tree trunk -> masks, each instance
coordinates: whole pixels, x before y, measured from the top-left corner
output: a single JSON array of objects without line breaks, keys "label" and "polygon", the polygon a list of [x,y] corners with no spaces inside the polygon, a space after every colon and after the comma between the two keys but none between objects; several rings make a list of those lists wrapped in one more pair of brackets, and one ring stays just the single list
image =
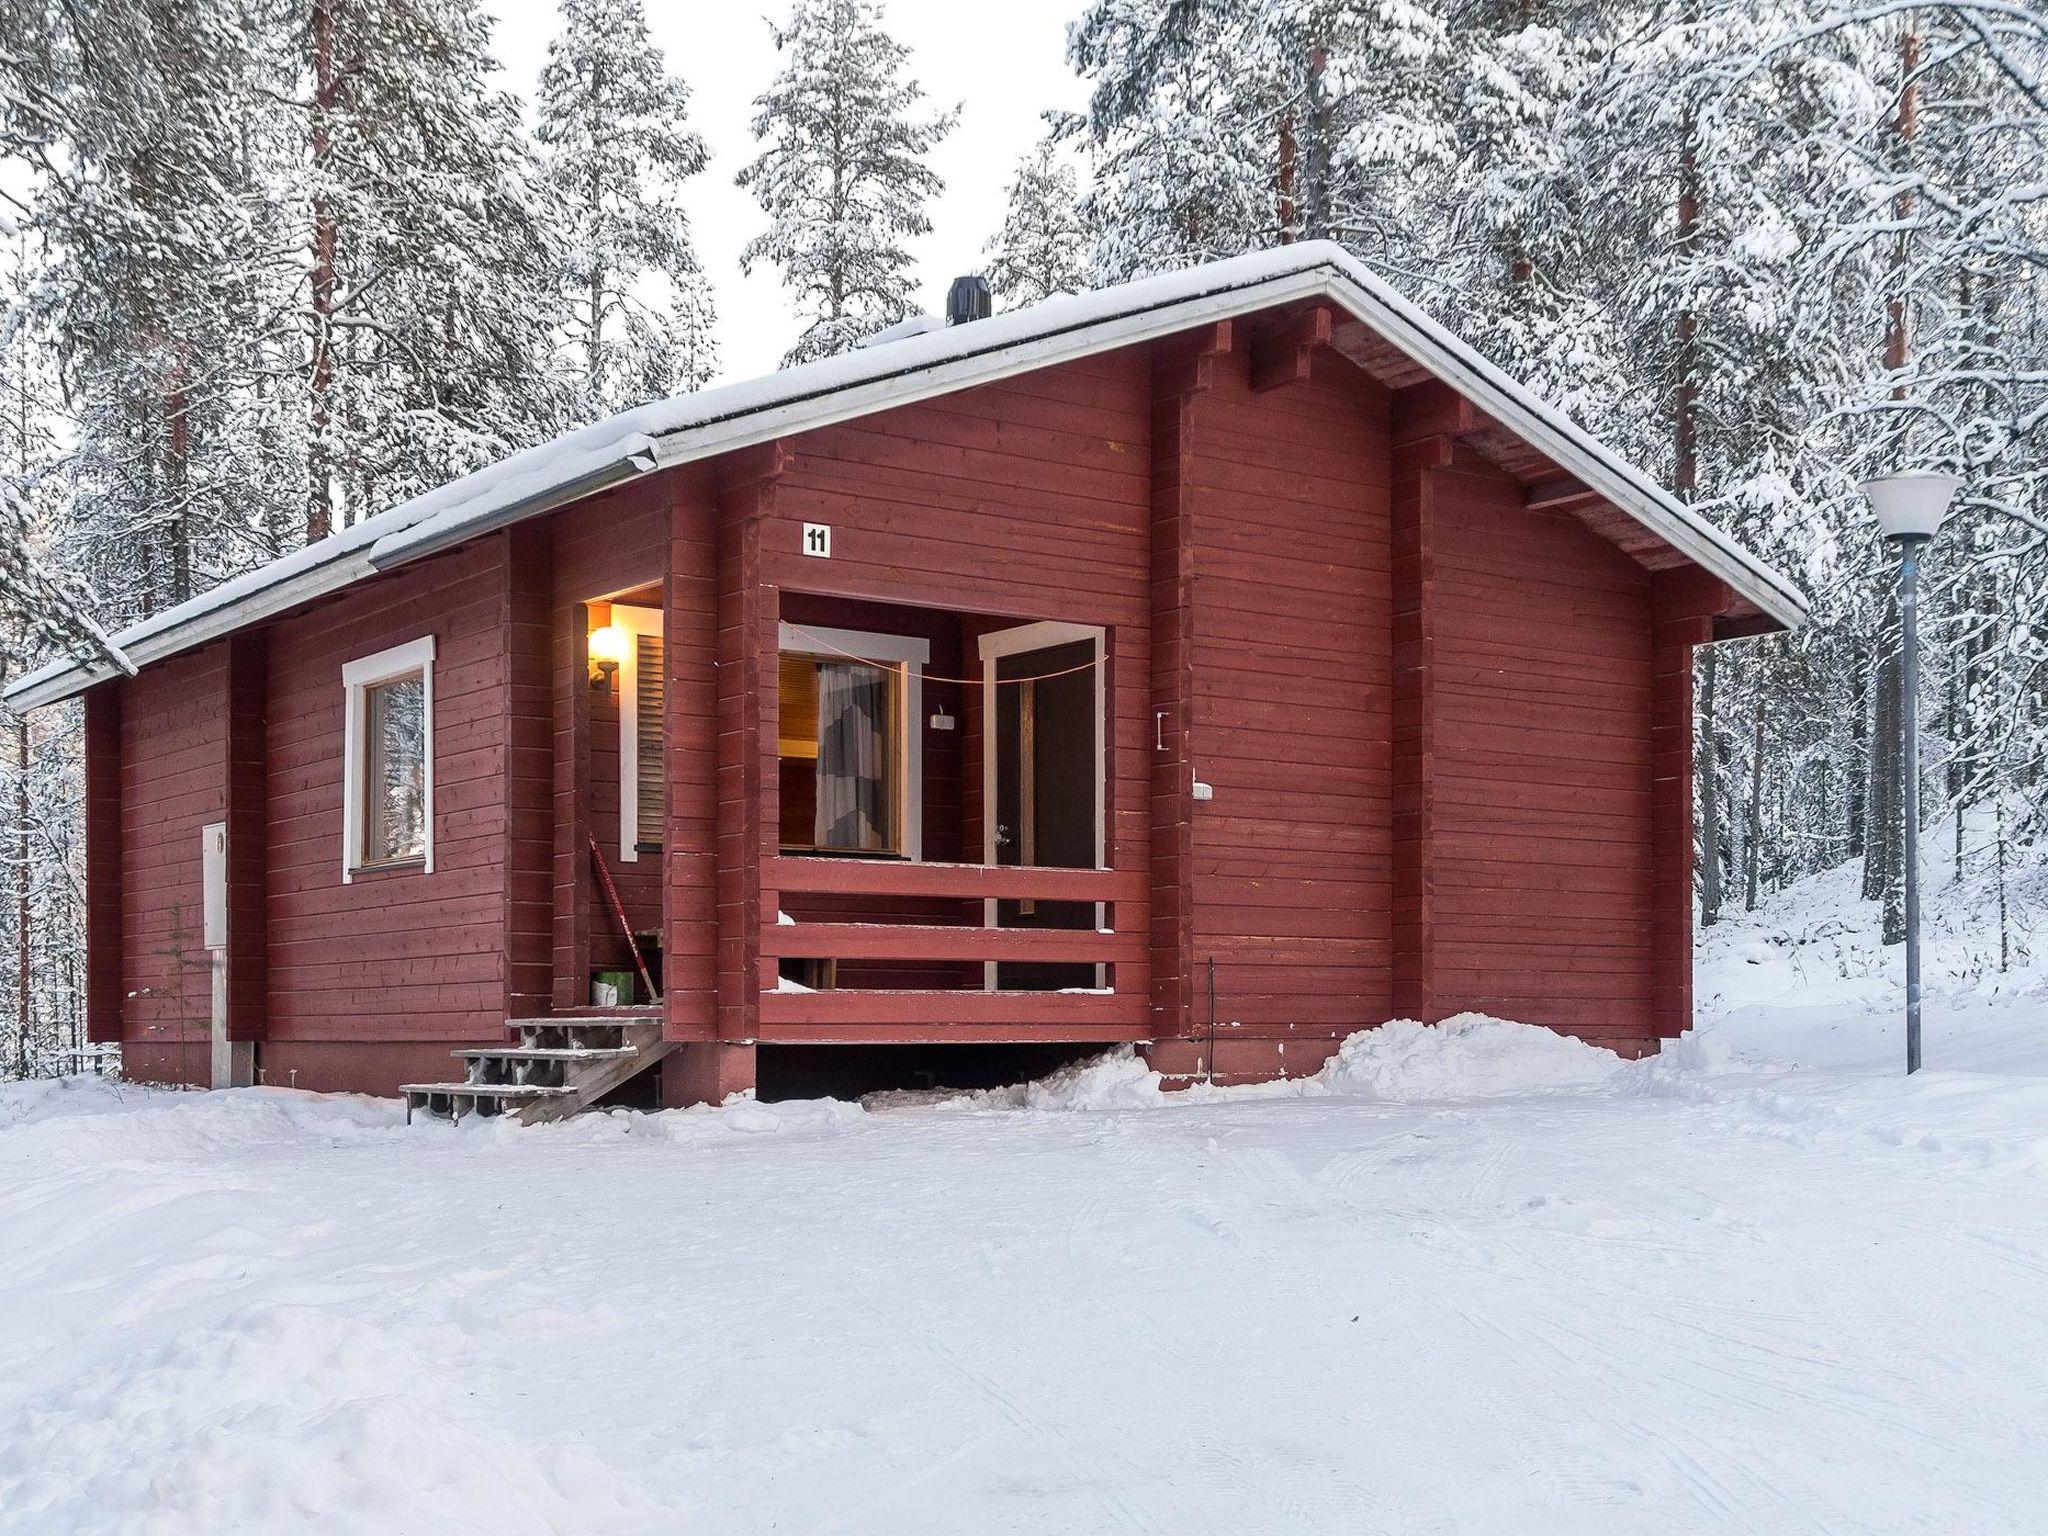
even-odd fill
[{"label": "tree trunk", "polygon": [[311,162],[314,179],[310,288],[312,317],[308,462],[309,497],[305,531],[308,544],[328,537],[333,527],[333,474],[329,437],[332,425],[331,390],[334,375],[333,323],[336,282],[337,229],[333,207],[326,191],[332,155],[330,118],[338,99],[334,53],[333,16],[330,0],[313,0],[311,15],[313,107],[310,129]]},{"label": "tree trunk", "polygon": [[[1674,459],[1673,485],[1681,500],[1692,500],[1698,488],[1697,418],[1698,370],[1697,317],[1689,305],[1677,316],[1672,403]],[[1696,248],[1700,215],[1700,183],[1694,123],[1689,110],[1681,119],[1676,248],[1681,261],[1690,261]]]},{"label": "tree trunk", "polygon": [[174,606],[193,596],[192,555],[189,398],[182,382],[182,367],[176,367],[165,400],[166,422],[165,483],[172,513],[168,530],[170,568],[170,604]]},{"label": "tree trunk", "polygon": [[28,727],[25,717],[14,721],[16,770],[14,872],[15,897],[17,1076],[26,1078],[29,1070],[29,1047],[32,1017],[31,998],[31,897],[29,819],[30,812]]},{"label": "tree trunk", "polygon": [[[1894,199],[1894,216],[1899,228],[1892,257],[1893,289],[1888,301],[1884,357],[1886,368],[1895,378],[1893,398],[1904,399],[1908,393],[1900,376],[1906,364],[1909,351],[1909,316],[1906,293],[1901,285],[1908,258],[1909,235],[1906,227],[1914,211],[1911,191],[1901,191]],[[1898,164],[1902,172],[1909,167],[1912,141],[1916,135],[1918,86],[1914,78],[1920,60],[1920,39],[1909,26],[1901,40],[1902,87],[1894,123]]]},{"label": "tree trunk", "polygon": [[1700,817],[1700,838],[1699,881],[1702,927],[1710,927],[1719,922],[1722,899],[1722,873],[1723,839],[1720,812],[1720,781],[1722,772],[1717,737],[1718,652],[1713,645],[1702,647],[1700,710],[1701,719],[1698,758]]},{"label": "tree trunk", "polygon": [[1869,816],[1862,887],[1863,899],[1882,902],[1884,944],[1903,943],[1903,836],[1899,782],[1901,763],[1901,670],[1896,652],[1888,650],[1875,678],[1876,704],[1870,760]]},{"label": "tree trunk", "polygon": [[1755,911],[1759,898],[1759,878],[1763,846],[1761,814],[1765,732],[1765,714],[1763,702],[1760,696],[1754,705],[1752,750],[1745,822],[1745,911]]},{"label": "tree trunk", "polygon": [[1278,125],[1278,134],[1276,176],[1278,244],[1293,244],[1298,233],[1296,192],[1297,152],[1294,114],[1290,111],[1281,115]]},{"label": "tree trunk", "polygon": [[1855,708],[1850,712],[1853,754],[1844,776],[1844,793],[1848,858],[1863,858],[1866,848],[1869,747],[1869,729],[1872,681],[1868,667],[1859,654],[1853,658],[1861,682],[1856,691]]}]

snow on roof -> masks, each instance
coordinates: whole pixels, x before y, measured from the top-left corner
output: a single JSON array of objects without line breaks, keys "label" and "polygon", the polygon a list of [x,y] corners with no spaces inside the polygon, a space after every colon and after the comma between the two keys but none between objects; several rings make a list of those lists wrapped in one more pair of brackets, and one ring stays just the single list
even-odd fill
[{"label": "snow on roof", "polygon": [[[630,478],[884,409],[1297,300],[1321,297],[1343,308],[1587,485],[1788,627],[1804,621],[1807,604],[1799,590],[1560,412],[1516,384],[1334,243],[1313,240],[1037,304],[973,323],[932,330],[755,378],[639,407],[509,457],[366,520],[121,631],[114,642],[138,665],[175,654],[406,561],[422,557]],[[21,710],[69,697],[113,673],[111,665],[66,659],[26,675],[6,689],[5,702]]]}]

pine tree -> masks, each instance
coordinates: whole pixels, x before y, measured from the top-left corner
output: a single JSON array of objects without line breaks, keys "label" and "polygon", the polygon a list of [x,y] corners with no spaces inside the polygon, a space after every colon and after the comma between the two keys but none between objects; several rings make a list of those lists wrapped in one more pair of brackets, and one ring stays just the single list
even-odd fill
[{"label": "pine tree", "polygon": [[1042,141],[1021,159],[1009,189],[1004,225],[985,247],[990,260],[987,276],[996,296],[1013,307],[1031,304],[1055,294],[1080,292],[1086,285],[1086,230],[1080,215],[1078,182],[1072,166],[1060,160],[1052,139]]},{"label": "pine tree", "polygon": [[913,308],[912,260],[905,242],[931,230],[926,208],[943,184],[923,160],[957,121],[957,110],[922,118],[913,115],[925,92],[904,73],[909,51],[885,32],[879,0],[796,0],[787,22],[772,31],[786,62],[766,92],[757,98],[753,132],[763,151],[738,177],[771,220],[769,229],[746,244],[740,260],[743,273],[765,262],[778,267],[808,325],[782,361],[787,365],[847,351],[866,335],[905,318]]},{"label": "pine tree", "polygon": [[578,414],[588,419],[707,383],[716,369],[711,295],[697,257],[681,195],[685,181],[702,170],[708,158],[704,141],[687,127],[689,87],[664,71],[661,52],[650,43],[641,0],[563,0],[561,28],[541,77],[537,136],[543,149],[542,202],[552,223],[570,353],[566,366],[580,387]]},{"label": "pine tree", "polygon": [[523,133],[518,103],[495,84],[489,20],[471,0],[312,0],[298,19],[303,112],[299,155],[286,163],[272,197],[302,210],[308,265],[303,312],[306,330],[307,537],[381,509],[544,437],[566,424],[570,403],[550,364],[558,323],[545,226],[535,207],[535,161]]},{"label": "pine tree", "polygon": [[76,559],[95,573],[116,619],[178,601],[264,556],[260,534],[277,491],[255,469],[263,424],[241,408],[262,373],[263,350],[278,315],[246,297],[267,260],[242,131],[253,102],[253,59],[241,13],[225,0],[81,0],[75,7],[12,11],[5,68],[12,78],[0,105],[10,115],[17,158],[32,169],[28,226],[44,265],[15,306],[15,321],[50,339],[73,407]]}]

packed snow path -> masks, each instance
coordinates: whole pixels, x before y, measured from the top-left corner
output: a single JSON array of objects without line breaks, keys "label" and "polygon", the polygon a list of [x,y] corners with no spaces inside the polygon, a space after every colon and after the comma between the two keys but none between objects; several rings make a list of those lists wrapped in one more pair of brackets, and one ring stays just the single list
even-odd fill
[{"label": "packed snow path", "polygon": [[438,1532],[1392,1532],[2038,1532],[2048,1520],[2048,1081],[1934,1072],[1907,1090],[1872,1070],[1789,1075],[1617,1064],[1576,1046],[1529,1051],[1521,1038],[1461,1069],[1427,1033],[1320,1095],[1156,1104],[1134,1069],[1106,1068],[1027,1109],[985,1098],[945,1106],[739,1105],[714,1113],[602,1117],[549,1128],[399,1126],[392,1105],[262,1091],[180,1096],[94,1084],[0,1086],[0,1533]]}]

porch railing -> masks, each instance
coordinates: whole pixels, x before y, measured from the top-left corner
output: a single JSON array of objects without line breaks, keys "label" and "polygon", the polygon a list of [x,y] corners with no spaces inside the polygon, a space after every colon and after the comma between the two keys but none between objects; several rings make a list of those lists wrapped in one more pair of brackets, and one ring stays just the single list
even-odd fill
[{"label": "porch railing", "polygon": [[[981,963],[1019,962],[1105,965],[1106,988],[1056,991],[1003,989],[762,991],[759,1018],[764,1039],[825,1041],[871,1038],[893,1030],[915,1030],[921,1038],[989,1041],[1086,1039],[1135,1041],[1149,1036],[1145,877],[1142,872],[859,860],[784,855],[765,861],[761,949],[770,978],[780,957],[822,960]],[[1104,917],[1096,929],[1035,929],[963,923],[774,920],[785,894],[954,900],[962,903],[1025,899],[1100,904]]]}]

